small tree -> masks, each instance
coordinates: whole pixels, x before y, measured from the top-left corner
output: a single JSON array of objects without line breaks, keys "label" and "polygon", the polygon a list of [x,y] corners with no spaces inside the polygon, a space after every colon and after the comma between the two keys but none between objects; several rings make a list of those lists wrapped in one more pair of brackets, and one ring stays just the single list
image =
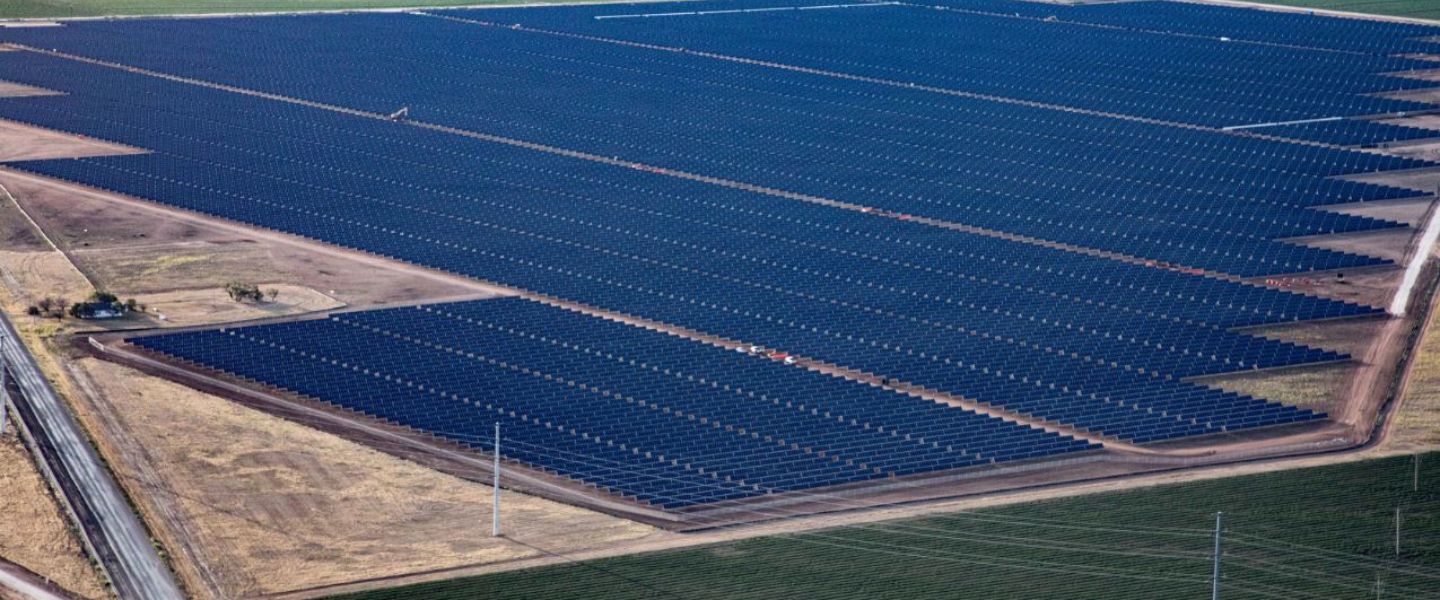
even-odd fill
[{"label": "small tree", "polygon": [[42,313],[41,309],[35,305],[31,305],[26,309],[26,313],[31,316],[39,317]]},{"label": "small tree", "polygon": [[118,301],[118,297],[111,293],[101,290],[97,290],[90,296],[90,301],[95,303],[108,305],[113,304]]},{"label": "small tree", "polygon": [[139,306],[137,302],[134,298],[128,298],[124,304],[127,310],[133,312],[137,310]]},{"label": "small tree", "polygon": [[225,288],[227,293],[232,300],[238,302],[247,301],[253,301],[258,302],[263,300],[264,295],[256,285],[239,282],[229,282]]},{"label": "small tree", "polygon": [[275,302],[280,292],[277,288],[269,288],[265,293],[268,298],[269,302]]},{"label": "small tree", "polygon": [[57,298],[55,302],[56,316],[58,318],[63,318],[71,304],[66,298]]},{"label": "small tree", "polygon": [[55,299],[51,297],[43,297],[37,302],[36,306],[40,312],[46,315],[50,314],[56,303]]},{"label": "small tree", "polygon": [[70,306],[69,313],[72,317],[79,319],[89,318],[94,315],[97,304],[86,302],[79,302]]}]

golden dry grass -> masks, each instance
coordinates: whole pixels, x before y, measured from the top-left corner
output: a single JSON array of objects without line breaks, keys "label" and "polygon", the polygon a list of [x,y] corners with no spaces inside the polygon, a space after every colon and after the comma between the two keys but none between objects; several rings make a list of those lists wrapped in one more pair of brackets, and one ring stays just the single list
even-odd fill
[{"label": "golden dry grass", "polygon": [[1203,383],[1229,391],[1265,399],[1289,405],[1328,411],[1339,402],[1346,389],[1346,384],[1356,367],[1352,365],[1341,364],[1254,374],[1243,374],[1208,380]]},{"label": "golden dry grass", "polygon": [[12,251],[0,250],[0,283],[24,304],[31,304],[45,296],[61,297],[73,301],[84,300],[94,290],[84,276],[74,269],[63,254],[53,251]]},{"label": "golden dry grass", "polygon": [[344,304],[326,295],[306,287],[287,284],[263,285],[258,286],[263,290],[275,289],[279,293],[275,300],[256,303],[232,301],[223,289],[217,287],[137,295],[137,300],[147,305],[149,312],[156,316],[164,315],[164,325],[179,326],[226,322],[275,317],[340,308]]},{"label": "golden dry grass", "polygon": [[97,572],[93,569],[78,540],[62,517],[60,510],[16,435],[13,426],[0,438],[0,510],[0,557],[20,565],[85,598],[102,598],[107,596]]},{"label": "golden dry grass", "polygon": [[1440,446],[1440,311],[1433,311],[1430,317],[1431,322],[1412,359],[1410,375],[1406,388],[1403,401],[1393,423],[1387,447],[1398,450],[1415,450]]},{"label": "golden dry grass", "polygon": [[408,573],[536,556],[540,552],[516,541],[559,552],[604,547],[665,534],[643,525],[536,498],[507,492],[502,515],[512,538],[489,538],[491,496],[487,486],[456,479],[333,436],[114,364],[87,358],[75,363],[76,370],[96,388],[117,425],[148,458],[147,475],[130,476],[146,497],[172,501],[198,552],[222,596],[268,593]]}]

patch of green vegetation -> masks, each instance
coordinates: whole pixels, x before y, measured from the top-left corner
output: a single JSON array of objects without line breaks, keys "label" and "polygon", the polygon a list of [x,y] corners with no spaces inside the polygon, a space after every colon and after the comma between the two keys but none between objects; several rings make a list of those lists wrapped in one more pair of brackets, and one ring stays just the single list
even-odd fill
[{"label": "patch of green vegetation", "polygon": [[[977,511],[755,539],[682,550],[628,556],[347,595],[343,600],[505,600],[776,599],[846,600],[972,598],[1151,600],[1209,598],[1214,512],[1224,510],[1227,522],[1222,587],[1226,600],[1278,598],[1373,599],[1378,578],[1385,597],[1436,597],[1440,592],[1440,453],[1422,456],[1418,491],[1412,491],[1413,459],[1400,457],[1055,500]],[[1394,555],[1395,507],[1402,511],[1401,553]]]},{"label": "patch of green vegetation", "polygon": [[238,13],[420,7],[521,4],[584,0],[6,0],[0,3],[0,18],[54,18],[135,15]]},{"label": "patch of green vegetation", "polygon": [[1359,13],[1416,18],[1440,19],[1440,3],[1433,0],[1252,0],[1260,3],[1352,12]]}]

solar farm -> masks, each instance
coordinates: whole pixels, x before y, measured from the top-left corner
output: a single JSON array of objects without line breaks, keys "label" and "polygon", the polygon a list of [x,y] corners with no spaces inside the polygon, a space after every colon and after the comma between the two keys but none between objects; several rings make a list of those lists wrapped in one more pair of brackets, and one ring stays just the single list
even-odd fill
[{"label": "solar farm", "polygon": [[[686,531],[1367,447],[1384,434],[1430,308],[1440,163],[1440,25],[1156,0],[1069,5],[1015,0],[864,1],[696,0],[675,2],[166,18],[84,19],[0,28],[0,124],[125,151],[0,158],[0,181],[53,185],[183,221],[209,224],[485,293],[424,293],[375,281],[396,297],[249,320],[167,324],[75,333],[78,351],[474,480],[486,481],[497,442],[506,489],[671,530]],[[1315,390],[1294,383],[1319,372],[1335,378]]]}]

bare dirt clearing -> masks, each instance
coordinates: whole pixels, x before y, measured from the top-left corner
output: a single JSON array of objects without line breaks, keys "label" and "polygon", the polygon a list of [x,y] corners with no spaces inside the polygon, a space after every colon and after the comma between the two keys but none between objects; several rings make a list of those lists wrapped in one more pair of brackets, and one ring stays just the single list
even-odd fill
[{"label": "bare dirt clearing", "polygon": [[1323,208],[1328,211],[1356,216],[1368,217],[1393,221],[1403,223],[1417,228],[1429,210],[1432,203],[1433,198],[1413,198],[1411,199],[1388,200],[1329,206]]},{"label": "bare dirt clearing", "polygon": [[[1418,195],[1433,194],[1436,190],[1436,182],[1440,180],[1440,168],[1428,167],[1424,168],[1389,172],[1369,173],[1342,177],[1342,179],[1414,190]],[[1395,150],[1407,150],[1411,152],[1429,152],[1435,149],[1436,145],[1432,144],[1417,144],[1403,146]],[[1428,156],[1415,156],[1419,158],[1432,158]]]},{"label": "bare dirt clearing", "polygon": [[[466,285],[445,277],[377,259],[366,261],[347,256],[343,251],[319,248],[301,241],[244,231],[200,218],[108,199],[100,193],[0,170],[0,181],[50,237],[96,283],[121,296],[167,293],[180,289],[217,288],[235,280],[267,285],[285,284],[310,288],[349,306],[379,306],[487,296],[497,293],[480,285]],[[0,222],[0,231],[18,225]]]},{"label": "bare dirt clearing", "polygon": [[555,553],[605,547],[632,540],[666,535],[648,526],[514,493],[505,495],[502,516],[514,537],[497,539],[489,536],[491,495],[486,485],[466,482],[303,426],[110,363],[87,358],[71,363],[79,385],[93,393],[108,436],[125,457],[122,477],[153,514],[166,515],[162,527],[184,532],[169,538],[186,541],[170,546],[192,554],[190,578],[206,581],[212,597],[232,597],[292,590],[368,578],[512,560],[541,554],[529,544]]},{"label": "bare dirt clearing", "polygon": [[1299,238],[1291,238],[1287,241],[1311,247],[1323,248],[1362,254],[1402,263],[1411,239],[1416,230],[1407,227]]},{"label": "bare dirt clearing", "polygon": [[[37,96],[58,95],[58,93],[41,88],[0,80],[0,98],[13,97],[28,97]],[[11,122],[6,125],[16,125]],[[0,50],[4,50],[1,46]]]},{"label": "bare dirt clearing", "polygon": [[[7,121],[0,121],[0,162],[30,160],[100,156],[141,153],[140,150],[100,140],[95,140],[23,125]],[[9,95],[47,95],[37,88],[19,89],[12,88]],[[0,97],[6,96],[6,88],[0,88]]]},{"label": "bare dirt clearing", "polygon": [[157,317],[164,316],[163,326],[184,326],[220,322],[232,322],[264,318],[271,318],[340,308],[345,305],[326,295],[309,288],[287,284],[279,284],[271,286],[261,285],[265,289],[272,289],[279,292],[275,300],[258,303],[236,302],[230,299],[222,289],[213,287],[146,294],[138,298],[148,305],[148,311]]}]

